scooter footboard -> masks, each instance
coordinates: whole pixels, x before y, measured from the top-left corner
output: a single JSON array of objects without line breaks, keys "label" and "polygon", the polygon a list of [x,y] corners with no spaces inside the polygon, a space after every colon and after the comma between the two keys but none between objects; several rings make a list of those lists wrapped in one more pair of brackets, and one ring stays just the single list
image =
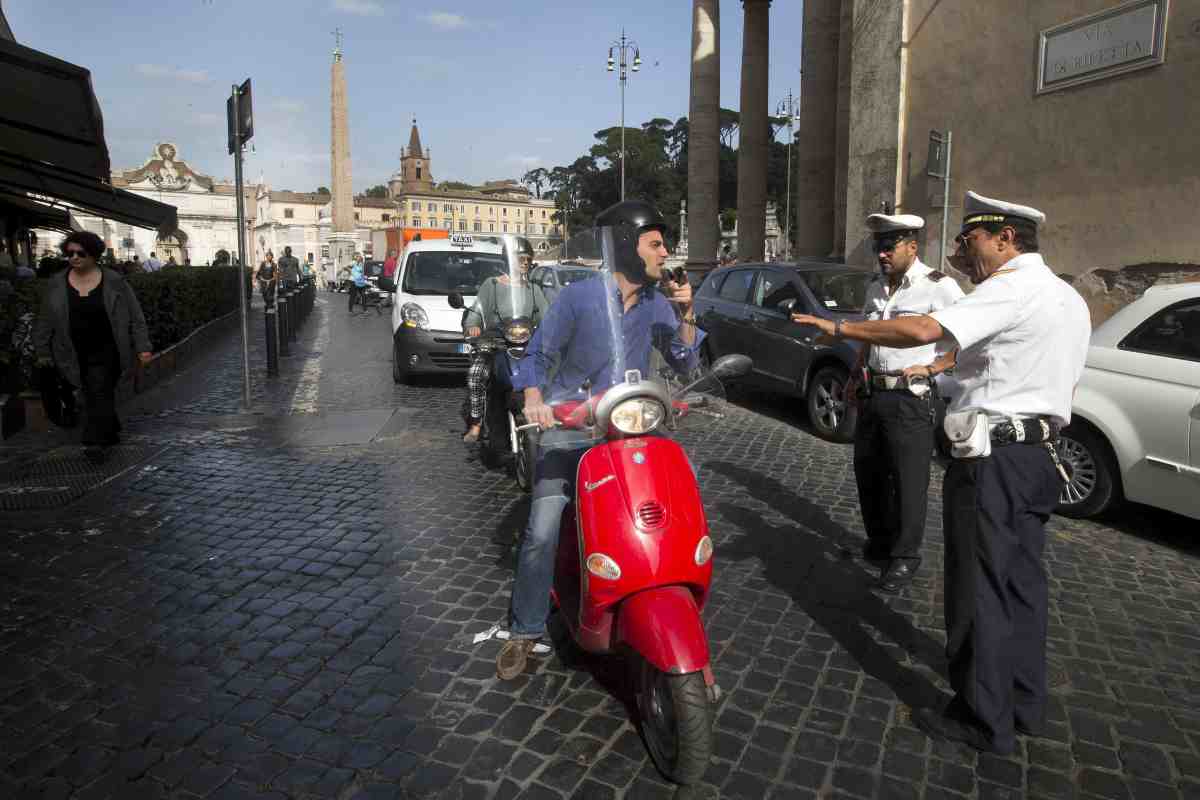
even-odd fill
[{"label": "scooter footboard", "polygon": [[622,601],[617,614],[617,641],[623,642],[639,653],[662,672],[670,674],[687,674],[705,669],[709,664],[709,649],[700,611],[691,592],[683,586],[669,586],[646,590],[633,595]]}]

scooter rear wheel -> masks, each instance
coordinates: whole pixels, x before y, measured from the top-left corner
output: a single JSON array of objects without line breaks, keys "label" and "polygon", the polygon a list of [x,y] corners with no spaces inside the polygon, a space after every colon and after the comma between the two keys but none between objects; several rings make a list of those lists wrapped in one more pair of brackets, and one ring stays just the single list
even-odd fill
[{"label": "scooter rear wheel", "polygon": [[671,781],[685,785],[698,783],[707,769],[712,751],[712,715],[709,695],[702,673],[674,675],[663,673],[643,657],[639,666],[637,701],[639,721],[648,750],[661,773]]}]

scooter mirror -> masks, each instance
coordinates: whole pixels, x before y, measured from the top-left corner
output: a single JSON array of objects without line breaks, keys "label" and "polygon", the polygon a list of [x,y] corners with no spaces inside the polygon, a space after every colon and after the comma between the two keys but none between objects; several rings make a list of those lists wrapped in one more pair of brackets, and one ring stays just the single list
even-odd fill
[{"label": "scooter mirror", "polygon": [[465,306],[462,294],[458,292],[453,291],[449,293],[447,300],[450,307],[457,309],[463,309]]},{"label": "scooter mirror", "polygon": [[727,379],[741,376],[749,373],[753,366],[752,358],[743,354],[728,354],[717,359],[712,365],[711,373],[719,379]]}]

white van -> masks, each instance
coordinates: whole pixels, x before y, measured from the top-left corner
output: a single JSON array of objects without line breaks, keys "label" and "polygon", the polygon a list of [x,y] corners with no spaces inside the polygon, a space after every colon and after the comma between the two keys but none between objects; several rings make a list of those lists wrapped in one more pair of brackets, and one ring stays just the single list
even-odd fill
[{"label": "white van", "polygon": [[472,305],[480,284],[489,277],[507,273],[507,267],[499,237],[483,237],[462,233],[452,233],[449,238],[410,242],[404,251],[392,285],[381,281],[381,287],[394,289],[395,299],[392,309],[393,346],[393,380],[400,384],[415,375],[464,374],[469,364],[469,349],[461,328],[462,310],[453,308],[448,304],[448,296],[452,291],[461,294],[467,307]]}]

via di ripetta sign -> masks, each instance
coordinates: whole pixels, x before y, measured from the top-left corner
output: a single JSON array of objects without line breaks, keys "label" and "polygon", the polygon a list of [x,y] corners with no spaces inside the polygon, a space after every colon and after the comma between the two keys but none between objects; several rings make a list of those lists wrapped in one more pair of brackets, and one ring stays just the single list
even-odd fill
[{"label": "via di ripetta sign", "polygon": [[1165,59],[1165,35],[1170,0],[1134,0],[1113,8],[1068,22],[1043,31],[1040,36],[1037,93],[1041,94],[1135,70],[1162,64]]}]

